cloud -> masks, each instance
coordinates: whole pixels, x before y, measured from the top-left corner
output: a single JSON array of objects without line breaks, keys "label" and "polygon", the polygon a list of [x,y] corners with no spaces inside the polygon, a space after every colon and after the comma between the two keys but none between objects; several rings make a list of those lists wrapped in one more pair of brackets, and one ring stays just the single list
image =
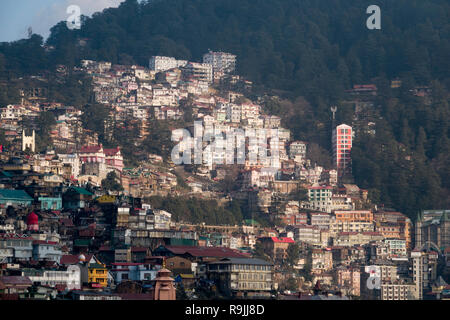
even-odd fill
[{"label": "cloud", "polygon": [[34,33],[40,34],[46,39],[50,33],[49,29],[60,21],[64,21],[71,15],[66,13],[69,6],[74,5],[79,5],[82,15],[90,16],[94,13],[110,7],[118,7],[120,3],[125,0],[55,0],[52,4],[42,7],[35,15],[31,23]]}]

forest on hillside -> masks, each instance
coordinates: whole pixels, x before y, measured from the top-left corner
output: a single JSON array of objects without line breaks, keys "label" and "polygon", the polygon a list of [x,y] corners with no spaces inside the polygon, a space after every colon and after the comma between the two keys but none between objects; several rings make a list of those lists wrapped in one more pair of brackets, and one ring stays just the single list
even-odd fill
[{"label": "forest on hillside", "polygon": [[[374,83],[379,89],[375,105],[380,116],[376,123],[376,135],[357,135],[352,153],[355,182],[363,188],[368,189],[373,200],[409,214],[413,218],[419,209],[450,207],[450,129],[449,125],[450,51],[450,2],[446,0],[381,0],[376,3],[381,9],[381,30],[367,30],[366,25],[366,9],[374,1],[318,0],[170,0],[145,1],[127,0],[117,8],[111,8],[95,14],[91,18],[83,17],[81,30],[68,30],[64,21],[52,27],[50,38],[45,41],[38,35],[20,41],[0,44],[0,105],[17,99],[16,88],[8,86],[8,79],[53,70],[57,64],[78,65],[81,59],[105,60],[114,63],[147,65],[150,55],[163,55],[198,61],[207,50],[232,52],[238,56],[237,73],[253,81],[255,98],[265,92],[279,95],[285,101],[266,105],[267,110],[284,117],[284,125],[291,129],[295,139],[304,139],[324,151],[330,150],[330,105],[339,105],[338,121],[351,121],[351,111],[345,113],[346,90],[355,84]],[[432,87],[431,101],[410,95],[410,90],[418,85]],[[393,91],[389,84],[392,79],[402,80],[402,87]]]}]

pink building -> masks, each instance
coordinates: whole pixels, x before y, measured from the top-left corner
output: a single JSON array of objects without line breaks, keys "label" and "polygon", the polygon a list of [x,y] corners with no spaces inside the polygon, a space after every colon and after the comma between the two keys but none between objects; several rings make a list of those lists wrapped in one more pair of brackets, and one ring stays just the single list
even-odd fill
[{"label": "pink building", "polygon": [[107,167],[117,169],[117,170],[122,171],[124,166],[123,163],[123,158],[119,147],[115,147],[117,148],[109,149],[104,149],[105,159],[105,160]]},{"label": "pink building", "polygon": [[118,169],[116,170],[122,171],[123,167],[124,167],[123,162],[123,158],[120,151],[120,148],[118,147],[111,149],[103,149],[102,144],[95,146],[83,146],[79,152],[79,155],[81,163],[105,163],[107,168]]},{"label": "pink building", "polygon": [[346,173],[351,174],[351,160],[352,138],[352,127],[345,124],[341,124],[334,129],[332,134],[333,154],[333,160],[336,166],[338,172],[338,176],[341,177]]}]

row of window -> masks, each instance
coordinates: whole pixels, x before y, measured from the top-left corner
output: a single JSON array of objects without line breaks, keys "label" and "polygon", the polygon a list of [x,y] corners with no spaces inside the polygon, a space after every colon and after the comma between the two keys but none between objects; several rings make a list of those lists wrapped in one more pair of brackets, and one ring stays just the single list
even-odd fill
[{"label": "row of window", "polygon": [[249,273],[251,274],[244,273],[240,273],[238,278],[241,280],[266,280],[271,278],[269,277],[271,276],[267,275],[266,278],[264,274],[255,274]]},{"label": "row of window", "polygon": [[247,270],[264,271],[270,271],[271,269],[271,267],[270,266],[260,265],[232,265],[232,270]]},{"label": "row of window", "polygon": [[251,289],[255,290],[260,289],[270,289],[270,288],[267,283],[257,282],[259,283],[253,283],[241,282],[238,284],[238,288],[241,289],[246,289],[251,290]]}]

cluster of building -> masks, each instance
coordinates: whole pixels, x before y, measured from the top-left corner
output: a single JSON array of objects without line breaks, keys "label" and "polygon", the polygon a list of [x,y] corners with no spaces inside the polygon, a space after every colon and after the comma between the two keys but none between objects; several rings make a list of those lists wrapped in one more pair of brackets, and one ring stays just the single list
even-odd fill
[{"label": "cluster of building", "polygon": [[[298,295],[282,294],[281,298],[323,298],[334,292],[334,297],[398,300],[415,299],[446,299],[449,295],[450,239],[449,210],[423,211],[414,223],[402,213],[379,207],[368,199],[368,191],[350,183],[352,141],[362,125],[332,124],[333,167],[326,168],[311,162],[308,156],[308,142],[292,139],[290,131],[282,126],[282,118],[264,112],[263,106],[245,97],[243,93],[222,89],[223,83],[252,85],[235,74],[236,56],[228,53],[208,51],[201,63],[160,56],[150,57],[149,68],[85,60],[74,71],[92,76],[96,102],[107,105],[110,114],[104,120],[104,139],[110,142],[117,131],[138,129],[137,141],[132,141],[137,152],[151,130],[150,121],[177,121],[185,118],[187,111],[192,121],[187,128],[172,128],[172,142],[179,142],[177,152],[196,166],[185,166],[181,176],[174,170],[174,163],[154,154],[144,154],[144,160],[131,167],[125,166],[126,157],[119,146],[108,148],[103,146],[97,133],[83,128],[81,111],[74,107],[45,101],[41,88],[23,89],[23,104],[2,107],[0,124],[9,147],[0,151],[0,299],[175,299],[175,288],[184,288],[191,299],[200,298],[199,292],[220,292],[228,297],[251,298],[268,298],[284,292],[288,279],[296,279]],[[224,225],[216,226],[173,221],[171,212],[153,208],[144,199],[153,195],[180,195],[215,199],[222,204],[234,199],[246,204],[246,216],[264,216],[274,226],[262,227],[252,218],[234,226]],[[36,120],[42,111],[52,112],[57,120],[50,132],[52,147],[44,153],[37,153]],[[377,94],[374,85],[358,85],[348,92],[356,99],[365,98],[357,103],[363,111],[370,103],[366,99]],[[108,191],[101,183],[109,178],[112,171],[123,191]],[[295,243],[300,251],[290,270],[285,268]],[[230,177],[234,186],[225,192],[216,186]],[[200,123],[201,137],[199,141],[195,123]],[[255,257],[261,247],[265,256]],[[370,123],[363,121],[370,132]],[[240,137],[243,149],[237,145]]]}]

